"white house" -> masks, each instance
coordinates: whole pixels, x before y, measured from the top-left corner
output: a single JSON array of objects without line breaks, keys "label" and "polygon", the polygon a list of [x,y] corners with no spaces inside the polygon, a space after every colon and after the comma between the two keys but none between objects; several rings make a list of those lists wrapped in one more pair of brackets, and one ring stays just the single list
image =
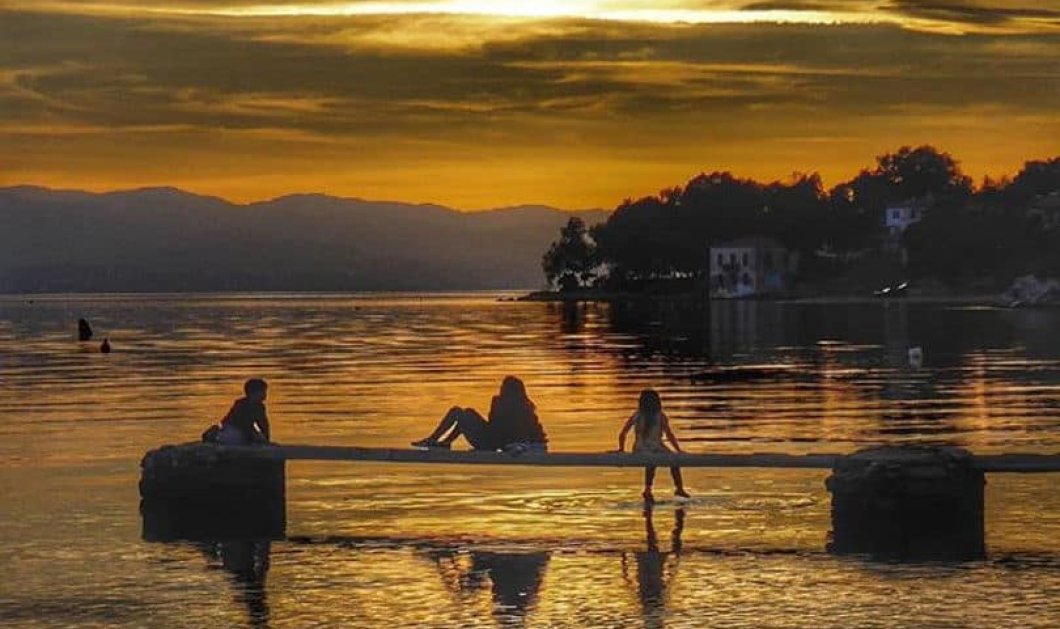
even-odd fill
[{"label": "white house", "polygon": [[720,244],[709,249],[710,263],[710,292],[713,297],[741,297],[779,292],[785,289],[790,275],[794,270],[794,256],[782,245],[773,239],[762,237],[751,237]]},{"label": "white house", "polygon": [[884,223],[889,236],[896,238],[900,236],[909,226],[922,220],[924,211],[923,207],[919,205],[908,202],[900,205],[890,205],[885,209]]}]

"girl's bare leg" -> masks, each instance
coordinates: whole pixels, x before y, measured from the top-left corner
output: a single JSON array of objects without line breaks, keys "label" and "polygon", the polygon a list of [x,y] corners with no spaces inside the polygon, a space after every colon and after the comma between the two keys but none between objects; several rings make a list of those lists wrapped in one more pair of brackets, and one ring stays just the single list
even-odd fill
[{"label": "girl's bare leg", "polygon": [[642,495],[645,501],[650,503],[654,501],[652,490],[656,469],[654,466],[645,467],[644,484],[644,490]]},{"label": "girl's bare leg", "polygon": [[671,467],[670,469],[671,475],[675,489],[675,496],[686,498],[690,498],[690,496],[684,487],[682,475],[681,471],[679,467]]},{"label": "girl's bare leg", "polygon": [[[432,442],[440,442],[441,438],[451,431],[457,424],[463,410],[458,407],[452,407],[442,419],[434,431],[423,441]],[[451,442],[457,435],[450,435],[445,441]]]}]

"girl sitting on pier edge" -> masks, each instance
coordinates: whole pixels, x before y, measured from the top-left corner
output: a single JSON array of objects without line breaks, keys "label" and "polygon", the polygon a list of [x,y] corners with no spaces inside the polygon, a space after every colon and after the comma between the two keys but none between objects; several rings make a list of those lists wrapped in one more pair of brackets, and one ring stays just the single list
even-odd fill
[{"label": "girl sitting on pier edge", "polygon": [[473,408],[454,407],[449,410],[432,433],[427,438],[412,442],[414,447],[450,448],[453,441],[463,434],[474,450],[502,450],[513,453],[533,451],[542,452],[547,451],[547,438],[536,414],[536,407],[527,395],[524,383],[514,376],[506,376],[501,383],[499,394],[492,399],[488,420]]},{"label": "girl sitting on pier edge", "polygon": [[[625,423],[619,435],[619,452],[624,451],[626,437],[629,431],[633,428],[635,438],[632,452],[671,452],[662,441],[664,434],[676,452],[682,452],[679,443],[670,426],[669,419],[663,411],[661,399],[658,393],[651,389],[644,389],[639,396],[638,409]],[[649,503],[655,502],[652,490],[656,468],[652,466],[645,466],[643,499]],[[680,468],[674,465],[670,470],[675,489],[675,496],[682,498],[691,498],[684,486]]]}]

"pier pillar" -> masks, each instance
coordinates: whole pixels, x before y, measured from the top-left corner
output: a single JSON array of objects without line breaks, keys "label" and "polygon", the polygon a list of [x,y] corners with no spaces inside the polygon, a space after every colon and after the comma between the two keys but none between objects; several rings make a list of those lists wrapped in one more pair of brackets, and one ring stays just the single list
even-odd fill
[{"label": "pier pillar", "polygon": [[284,462],[252,459],[238,456],[238,449],[217,445],[196,442],[177,446],[166,446],[147,452],[141,463],[140,489],[144,539],[151,541],[165,541],[178,539],[211,540],[261,538],[270,539],[282,538],[285,534],[286,518]]},{"label": "pier pillar", "polygon": [[881,447],[864,450],[838,460],[825,484],[832,494],[832,529],[828,549],[836,554],[857,553],[896,559],[975,559],[985,555],[984,528],[984,473],[975,468],[972,455],[963,449],[947,447]]}]

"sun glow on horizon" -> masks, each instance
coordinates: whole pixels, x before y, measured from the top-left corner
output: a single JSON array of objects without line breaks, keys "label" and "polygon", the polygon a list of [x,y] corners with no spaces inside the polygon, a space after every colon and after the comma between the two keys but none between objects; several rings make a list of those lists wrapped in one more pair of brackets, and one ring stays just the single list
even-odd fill
[{"label": "sun glow on horizon", "polygon": [[972,177],[1013,175],[1025,161],[1057,155],[1056,74],[1060,17],[1025,0],[971,0],[940,6],[872,0],[757,2],[750,0],[407,0],[38,0],[31,9],[9,8],[0,0],[0,111],[0,146],[16,159],[0,172],[0,185],[26,183],[99,190],[167,184],[243,202],[313,189],[336,194],[482,208],[533,202],[565,207],[612,207],[626,196],[648,194],[705,170],[725,170],[762,181],[781,180],[792,172],[818,172],[829,185],[849,179],[879,155],[903,145],[930,144],[953,154]]},{"label": "sun glow on horizon", "polygon": [[245,5],[235,0],[219,0],[215,3],[178,2],[167,6],[104,0],[73,2],[69,0],[42,0],[34,10],[79,14],[171,16],[177,18],[211,17],[224,18],[335,18],[425,16],[446,16],[455,18],[539,21],[570,20],[667,25],[753,24],[822,25],[890,25],[910,30],[952,35],[979,33],[1013,34],[1020,33],[1055,33],[1060,31],[1060,18],[1046,10],[998,8],[996,14],[977,17],[978,6],[942,8],[925,11],[911,11],[899,6],[852,0],[841,9],[808,2],[801,7],[796,1],[778,8],[762,8],[727,0],[718,0],[709,6],[670,1],[662,8],[649,0],[374,0],[351,2],[282,0]]},{"label": "sun glow on horizon", "polygon": [[706,24],[713,23],[749,23],[758,22],[803,23],[871,22],[879,19],[857,13],[810,10],[755,10],[675,8],[657,9],[632,4],[624,9],[594,0],[541,0],[530,2],[515,0],[500,1],[480,0],[438,0],[425,2],[374,2],[335,4],[268,4],[210,10],[212,14],[235,16],[346,16],[439,14],[446,15],[541,19],[561,19],[565,18],[628,22]]},{"label": "sun glow on horizon", "polygon": [[221,4],[214,6],[179,5],[165,8],[115,2],[77,4],[61,1],[41,3],[40,8],[67,11],[111,13],[132,13],[185,16],[252,17],[332,17],[438,15],[543,20],[574,19],[662,24],[730,24],[775,23],[781,24],[904,23],[880,12],[804,9],[676,8],[654,8],[649,1],[609,2],[598,0],[540,0],[529,2],[521,0],[429,0],[413,2],[396,2],[383,0],[368,2],[324,3],[305,2],[289,3],[265,3],[253,5]]}]

